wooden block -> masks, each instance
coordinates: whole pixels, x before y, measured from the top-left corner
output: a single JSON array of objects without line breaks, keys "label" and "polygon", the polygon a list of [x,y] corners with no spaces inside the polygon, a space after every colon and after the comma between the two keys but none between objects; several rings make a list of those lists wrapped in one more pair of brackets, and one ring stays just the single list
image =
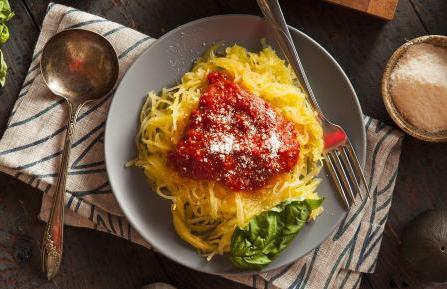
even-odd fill
[{"label": "wooden block", "polygon": [[325,0],[325,1],[350,8],[382,18],[388,20],[390,20],[394,18],[395,11],[399,0]]}]

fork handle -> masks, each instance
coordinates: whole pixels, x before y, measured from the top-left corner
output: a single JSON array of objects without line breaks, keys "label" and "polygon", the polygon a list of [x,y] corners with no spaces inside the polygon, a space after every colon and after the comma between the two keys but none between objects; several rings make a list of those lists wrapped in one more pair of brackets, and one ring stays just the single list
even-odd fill
[{"label": "fork handle", "polygon": [[282,51],[284,52],[286,58],[293,69],[306,95],[306,97],[313,109],[319,113],[321,119],[325,119],[320,109],[310,85],[298,54],[294,44],[283,14],[280,6],[277,0],[256,0],[266,20],[270,25],[275,38]]}]

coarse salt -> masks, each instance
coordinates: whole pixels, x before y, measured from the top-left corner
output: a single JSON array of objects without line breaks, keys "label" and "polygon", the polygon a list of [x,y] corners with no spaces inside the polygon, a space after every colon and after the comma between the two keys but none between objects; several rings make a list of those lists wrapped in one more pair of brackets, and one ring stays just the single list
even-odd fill
[{"label": "coarse salt", "polygon": [[447,130],[447,49],[429,44],[422,43],[411,46],[400,59],[392,72],[390,77],[391,83],[390,89],[394,104],[406,120],[418,128],[431,132],[436,132]]}]

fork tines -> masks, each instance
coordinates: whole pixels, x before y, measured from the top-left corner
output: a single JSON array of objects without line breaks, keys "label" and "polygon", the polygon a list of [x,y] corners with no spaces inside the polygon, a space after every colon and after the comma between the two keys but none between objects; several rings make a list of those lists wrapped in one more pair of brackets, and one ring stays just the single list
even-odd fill
[{"label": "fork tines", "polygon": [[328,169],[340,195],[347,208],[356,203],[357,193],[362,201],[363,197],[361,189],[361,185],[363,185],[366,191],[367,197],[369,197],[369,192],[365,178],[363,174],[358,160],[353,150],[351,143],[348,141],[343,145],[330,151],[325,152],[325,159]]}]

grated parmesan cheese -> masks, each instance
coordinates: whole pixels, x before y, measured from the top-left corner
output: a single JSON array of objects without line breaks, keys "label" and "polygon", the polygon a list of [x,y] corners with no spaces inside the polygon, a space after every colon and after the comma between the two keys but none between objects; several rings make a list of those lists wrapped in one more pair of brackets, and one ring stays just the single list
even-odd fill
[{"label": "grated parmesan cheese", "polygon": [[283,144],[281,140],[278,135],[274,132],[270,135],[270,136],[268,140],[270,155],[270,157],[276,157],[278,152]]},{"label": "grated parmesan cheese", "polygon": [[229,154],[232,152],[234,145],[235,139],[233,135],[224,135],[221,140],[216,140],[211,142],[210,144],[209,151],[212,153],[225,154]]},{"label": "grated parmesan cheese", "polygon": [[447,49],[429,44],[422,43],[411,46],[401,58],[391,74],[391,94],[395,105],[406,120],[418,128],[431,132],[436,132],[447,130]]}]

